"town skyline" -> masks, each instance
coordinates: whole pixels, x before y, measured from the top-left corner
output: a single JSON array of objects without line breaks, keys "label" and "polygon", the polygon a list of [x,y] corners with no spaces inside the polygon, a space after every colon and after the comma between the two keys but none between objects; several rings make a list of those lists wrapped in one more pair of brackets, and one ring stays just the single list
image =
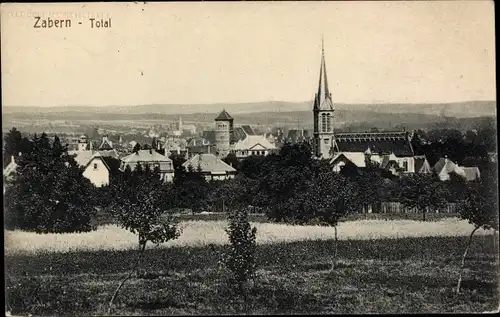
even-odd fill
[{"label": "town skyline", "polygon": [[[309,102],[313,100],[319,75],[322,33],[324,38],[327,67],[333,102],[348,104],[386,104],[443,103],[496,100],[493,5],[489,2],[465,2],[460,2],[298,3],[280,5],[276,3],[250,3],[236,6],[232,4],[140,4],[131,6],[119,4],[88,4],[84,10],[103,12],[113,17],[113,28],[108,30],[59,29],[55,32],[33,29],[27,18],[9,16],[2,20],[2,33],[20,32],[18,37],[11,37],[3,45],[3,79],[10,84],[3,87],[4,105],[37,107],[82,106],[102,107],[164,104],[189,105],[266,102]],[[31,5],[33,11],[77,10],[82,6],[48,4],[43,6]],[[140,31],[126,24],[127,19],[141,24]],[[15,6],[2,6],[4,12],[16,11]]]}]

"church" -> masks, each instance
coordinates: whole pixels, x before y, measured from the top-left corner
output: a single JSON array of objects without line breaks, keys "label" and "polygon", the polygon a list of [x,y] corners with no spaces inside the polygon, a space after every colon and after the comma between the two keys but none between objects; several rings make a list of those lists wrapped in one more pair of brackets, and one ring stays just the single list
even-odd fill
[{"label": "church", "polygon": [[313,105],[313,124],[314,128],[313,137],[315,158],[329,159],[334,171],[339,171],[344,165],[353,164],[360,168],[365,167],[366,159],[377,162],[381,168],[387,169],[396,175],[403,173],[412,173],[429,170],[420,167],[426,162],[420,159],[416,160],[411,143],[412,134],[406,131],[360,132],[361,133],[346,132],[334,133],[333,127],[334,113],[334,105],[328,84],[324,48],[322,43],[322,50],[318,88]]}]

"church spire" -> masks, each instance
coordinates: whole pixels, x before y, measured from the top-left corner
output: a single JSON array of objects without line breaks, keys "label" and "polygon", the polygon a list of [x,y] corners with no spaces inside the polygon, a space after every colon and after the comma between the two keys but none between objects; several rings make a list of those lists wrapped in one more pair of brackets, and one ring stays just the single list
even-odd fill
[{"label": "church spire", "polygon": [[325,57],[324,50],[324,42],[323,35],[321,40],[322,48],[322,52],[320,68],[320,74],[319,78],[318,91],[315,99],[314,106],[314,110],[333,110],[333,104],[331,99],[331,95],[329,91],[327,76]]}]

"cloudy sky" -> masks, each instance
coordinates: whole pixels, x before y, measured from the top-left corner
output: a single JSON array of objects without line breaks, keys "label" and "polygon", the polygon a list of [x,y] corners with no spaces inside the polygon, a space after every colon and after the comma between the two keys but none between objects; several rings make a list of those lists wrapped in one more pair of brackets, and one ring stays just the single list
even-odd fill
[{"label": "cloudy sky", "polygon": [[[312,101],[318,80],[321,49],[321,33],[324,37],[328,77],[334,101],[342,103],[373,103],[386,102],[409,103],[479,100],[496,100],[493,1],[397,2],[359,2],[216,3],[60,4],[2,4],[1,31],[3,105],[35,106],[92,105],[186,104],[267,101]],[[58,13],[51,18],[62,18],[64,13],[73,15],[71,29],[34,29],[34,13],[47,17],[50,11]],[[90,29],[90,15],[110,17],[113,25],[108,29]]]}]

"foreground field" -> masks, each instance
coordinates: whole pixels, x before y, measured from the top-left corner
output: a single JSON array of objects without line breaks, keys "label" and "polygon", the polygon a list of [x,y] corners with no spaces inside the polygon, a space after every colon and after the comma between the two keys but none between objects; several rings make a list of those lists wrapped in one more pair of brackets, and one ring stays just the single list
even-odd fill
[{"label": "foreground field", "polygon": [[[236,299],[225,281],[225,273],[217,264],[221,254],[227,246],[221,245],[188,246],[152,249],[147,250],[142,267],[147,273],[133,278],[123,288],[114,314],[129,315],[215,314],[248,313],[258,314],[329,313],[414,313],[437,312],[482,312],[498,310],[498,246],[491,234],[475,236],[466,266],[462,293],[456,296],[452,290],[456,284],[460,259],[467,237],[436,237],[341,241],[339,247],[339,266],[333,270],[329,270],[334,243],[330,240],[305,241],[259,244],[257,251],[259,269],[245,301]],[[136,255],[133,250],[101,250],[97,251],[22,253],[6,255],[7,311],[19,315],[105,315],[107,303],[120,278],[127,273]]]},{"label": "foreground field", "polygon": [[[137,248],[137,236],[112,224],[100,228],[96,231],[88,233],[70,234],[46,234],[42,235],[17,231],[5,231],[5,253],[56,251],[63,252],[86,250],[125,250]],[[416,237],[431,237],[435,236],[444,237],[469,235],[473,227],[466,221],[455,218],[450,218],[429,222],[402,220],[387,221],[383,220],[364,220],[343,222],[338,226],[339,240],[361,240],[391,238]],[[329,227],[309,226],[294,226],[281,224],[257,222],[253,223],[257,228],[257,243],[261,244],[310,240],[334,239],[334,229]],[[183,231],[181,237],[175,240],[167,242],[159,247],[188,246],[200,246],[212,244],[220,245],[227,243],[227,236],[224,230],[228,226],[226,221],[219,220],[217,221],[185,221],[180,224]],[[480,230],[475,234],[480,235],[487,234],[485,230]]]}]

